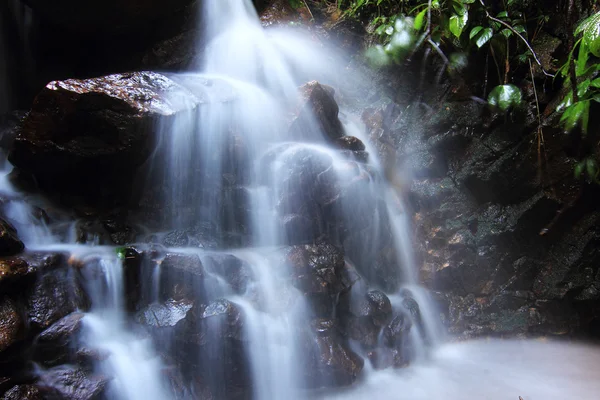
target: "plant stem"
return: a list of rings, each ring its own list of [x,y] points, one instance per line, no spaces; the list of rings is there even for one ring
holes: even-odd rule
[[[487,18],[495,22],[499,23],[507,28],[522,40],[529,50],[531,52],[532,56],[544,74],[545,75],[551,77],[555,77],[555,75],[549,73],[545,70],[535,52],[527,40],[509,24],[505,22],[490,15],[485,4],[482,0],[478,0],[484,8],[485,13]],[[570,0],[571,4],[574,0]]]
[[[573,103],[579,102],[578,96],[577,89],[577,77],[575,63],[574,54],[570,59],[569,66],[569,72],[571,84]],[[567,14],[567,20],[570,26],[573,26],[573,18],[574,0],[569,0]],[[573,52],[574,48],[574,35],[569,33],[568,40],[568,47],[570,52]],[[581,46],[580,49],[581,52]]]

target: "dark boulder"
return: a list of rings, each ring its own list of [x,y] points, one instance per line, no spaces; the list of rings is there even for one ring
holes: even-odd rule
[[[292,137],[314,140],[322,139],[321,133],[327,141],[334,141],[344,136],[344,129],[338,117],[339,107],[334,98],[335,91],[332,87],[321,84],[316,81],[311,81],[300,87],[300,102],[298,106],[297,116],[292,124],[291,129]]]
[[[22,241],[18,237],[16,229],[12,225],[6,221],[0,217],[0,256],[7,256],[16,254],[24,250],[24,245]]]
[[[241,294],[245,293],[254,278],[254,274],[250,265],[245,261],[231,254],[225,254],[221,255],[212,255],[207,258],[210,270],[223,278],[230,286],[235,293]]]
[[[88,299],[72,273],[69,269],[58,269],[40,275],[35,284],[27,293],[27,313],[29,325],[35,330],[44,330],[62,318],[81,308],[86,309]]]
[[[46,366],[53,366],[66,363],[72,360],[76,350],[80,334],[83,324],[82,320],[85,315],[81,313],[73,313],[63,318],[41,333],[37,338],[34,345],[34,354],[33,359]]]
[[[48,191],[79,196],[90,202],[103,198],[124,199],[130,194],[134,172],[148,157],[153,149],[155,138],[155,125],[159,119],[171,117],[183,110],[190,104],[197,104],[197,99],[181,86],[162,75],[150,72],[136,72],[82,80],[55,81],[48,84],[37,96],[8,157],[15,166],[34,175],[40,187]]]
[[[15,301],[8,297],[0,298],[0,355],[4,351],[9,348],[17,342],[25,338],[25,322],[23,319],[22,312]]]
[[[101,399],[109,380],[106,376],[91,374],[82,369],[74,368],[66,366],[60,366],[42,372],[37,386],[49,394],[45,398],[58,398],[68,400],[94,400]]]

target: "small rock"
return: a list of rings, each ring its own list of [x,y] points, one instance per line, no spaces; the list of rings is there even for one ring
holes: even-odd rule
[[[34,354],[33,358],[46,366],[52,366],[69,362],[76,347],[82,327],[82,320],[85,314],[79,313],[73,313],[63,318],[41,333],[36,340],[34,347]]]
[[[25,330],[25,325],[19,309],[15,301],[7,297],[0,299],[0,354],[14,344],[24,338]]]

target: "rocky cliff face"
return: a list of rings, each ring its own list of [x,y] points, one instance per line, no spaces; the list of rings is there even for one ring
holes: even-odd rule
[[[574,169],[581,144],[576,137],[562,132],[552,107],[561,94],[543,86],[543,79],[535,78],[542,117],[539,131],[532,81],[526,81],[521,85],[527,96],[525,109],[515,110],[504,116],[495,115],[483,104],[459,93],[469,91],[464,81],[429,82],[425,77],[425,92],[420,94],[428,106],[415,113],[402,106],[402,101],[364,113],[363,118],[370,128],[371,136],[388,164],[388,177],[410,202],[415,229],[415,247],[420,257],[422,281],[437,295],[442,317],[451,334],[462,338],[479,336],[598,335],[599,299],[599,265],[600,213],[597,206],[598,186],[574,179]],[[405,71],[399,85],[406,85],[411,73]],[[600,154],[598,143],[591,153]]]

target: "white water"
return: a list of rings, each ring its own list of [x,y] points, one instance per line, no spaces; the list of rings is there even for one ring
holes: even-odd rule
[[[198,208],[197,217],[220,226],[220,200],[211,196],[224,188],[218,178],[225,167],[221,158],[233,125],[236,134],[245,140],[242,147],[250,161],[240,164],[250,172],[245,188],[250,192],[252,246],[259,247],[279,245],[283,234],[275,220],[277,199],[285,190],[285,159],[296,150],[307,150],[332,157],[334,165],[341,162],[317,134],[313,144],[296,144],[281,151],[270,166],[269,176],[255,164],[268,149],[287,143],[284,106],[295,102],[298,84],[315,78],[335,85],[342,69],[330,55],[309,39],[291,32],[273,30],[266,32],[261,28],[250,0],[206,0],[207,35],[211,39],[202,73],[177,76],[197,96],[205,100],[205,106],[186,114],[164,127],[161,146],[166,152],[166,164],[156,164],[153,171],[164,180],[167,194],[162,200]],[[404,289],[408,289],[419,305],[426,338],[418,349],[422,356],[408,369],[375,372],[366,366],[363,382],[350,390],[322,396],[328,399],[465,399],[502,399],[547,400],[573,398],[580,400],[597,399],[599,391],[595,366],[600,353],[596,348],[537,342],[475,342],[459,344],[442,344],[438,319],[425,290],[418,286],[417,270],[412,252],[410,221],[400,198],[384,184],[373,181],[368,190],[384,192],[397,252],[401,260]],[[124,311],[122,267],[112,248],[71,245],[73,235],[52,232],[41,222],[31,223],[32,207],[20,199],[16,199],[7,206],[7,216],[17,227],[28,248],[68,251],[89,262],[86,270],[94,309],[85,318],[86,341],[91,348],[107,354],[99,369],[113,378],[109,397],[120,400],[160,400],[172,398],[164,389],[161,363],[148,339],[134,333]],[[287,269],[255,249],[246,248],[235,253],[250,265],[255,279],[245,293],[233,294],[220,279],[214,289],[242,308],[246,319],[247,350],[251,362],[254,395],[257,400],[273,400],[315,398],[315,394],[302,392],[302,353],[296,348],[298,329],[309,323],[309,312],[297,291],[282,278]],[[160,290],[160,261],[156,261],[149,285],[152,299],[158,299]],[[171,227],[183,227],[190,222],[176,205],[168,217]],[[349,123],[345,130],[361,138],[361,127]],[[14,196],[19,194],[2,178],[1,190]],[[400,308],[401,295],[388,293],[393,304]],[[222,343],[216,341],[211,349],[218,356]],[[372,148],[371,165],[381,169]],[[352,217],[354,203],[347,204],[348,218]],[[215,377],[220,377],[218,360],[214,360]],[[423,340],[414,328],[413,339],[418,342]],[[259,305],[252,296],[257,293],[260,299]]]
[[[112,248],[98,254],[88,249],[89,254],[81,256],[84,261],[92,261],[93,267],[87,267],[84,272],[93,309],[84,319],[84,327],[83,340],[88,346],[106,357],[98,366],[101,371],[112,377],[108,391],[110,398],[117,400],[163,400],[169,397],[163,386],[163,376],[161,376],[161,360],[154,352],[149,338],[137,337],[127,329],[124,299],[123,264]]]
[[[590,400],[598,399],[600,391],[599,369],[600,351],[599,347],[561,343],[547,343],[533,340],[523,341],[480,340],[472,342],[444,344],[431,353],[431,359],[406,369],[381,371],[369,375],[360,386],[340,393],[324,395],[321,400],[362,400],[368,398],[383,400],[462,400],[466,399],[489,400],[519,400],[519,395],[525,400],[563,400],[567,399]]]

